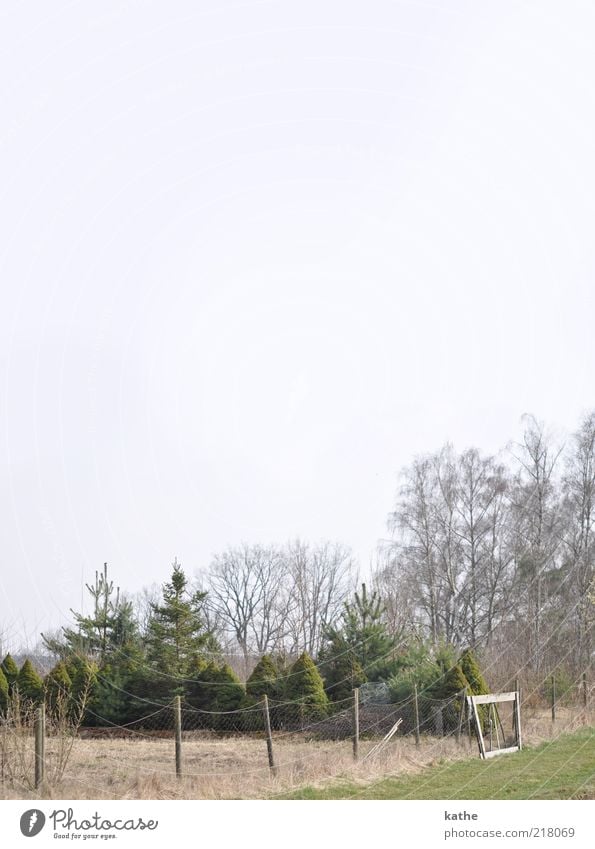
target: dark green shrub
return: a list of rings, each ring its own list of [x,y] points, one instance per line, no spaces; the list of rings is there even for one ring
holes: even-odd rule
[[[484,678],[475,655],[471,649],[466,649],[461,656],[459,663],[465,677],[469,685],[470,689],[472,695],[484,695],[490,692],[487,682]]]
[[[103,719],[122,724],[138,722],[138,728],[152,729],[164,721],[164,715],[149,716],[159,710],[159,706],[171,706],[175,695],[183,695],[183,681],[176,678],[161,674],[149,666],[139,663],[124,676],[120,668],[110,668],[106,670],[107,674],[102,676],[101,684],[97,691],[97,701],[101,700],[101,709],[95,710]],[[168,721],[171,725],[171,716]]]
[[[122,725],[134,718],[130,715],[129,708],[131,697],[128,692],[129,683],[120,666],[106,663],[98,670],[87,711],[87,720],[89,724],[101,726],[106,725]],[[140,713],[145,715],[152,712],[153,708],[145,704]],[[143,692],[151,692],[146,688]]]
[[[33,666],[28,657],[24,662],[19,672],[16,685],[21,699],[37,704],[43,701],[44,691],[43,681]]]
[[[220,666],[215,666],[212,674],[211,681],[213,688],[212,710],[220,712],[227,712],[236,711],[243,706],[245,699],[245,689],[237,676],[228,664],[225,663]]]
[[[187,681],[185,687],[186,702],[192,708],[198,711],[209,712],[213,710],[213,706],[215,702],[214,689],[211,685],[214,677],[216,676],[217,665],[213,661],[207,662],[194,663],[195,671],[190,681]]]
[[[59,661],[48,674],[45,679],[44,685],[46,705],[49,711],[53,713],[59,712],[70,703],[72,688],[72,682],[63,661]]]
[[[456,664],[446,671],[430,689],[429,696],[434,700],[444,701],[443,705],[432,704],[428,703],[425,707],[424,713],[427,717],[428,711],[435,715],[436,710],[441,709],[443,731],[448,732],[454,730],[458,724],[464,704],[464,700],[470,693],[469,684],[460,666]]]
[[[433,699],[447,700],[459,694],[463,691],[467,694],[471,692],[469,684],[462,670],[460,665],[456,664],[444,673],[435,683],[430,690],[430,694]]]
[[[5,657],[0,666],[7,680],[9,692],[11,692],[18,679],[19,669],[9,652]]]
[[[412,731],[415,725],[414,694],[417,685],[419,719],[421,730],[433,733],[442,725],[443,730],[448,731],[458,724],[459,716],[463,702],[461,698],[448,702],[464,690],[468,692],[468,683],[456,661],[455,649],[447,644],[441,644],[437,648],[425,643],[417,643],[412,644],[395,659],[399,670],[388,682],[391,698],[395,703],[403,703],[404,733]],[[437,715],[440,711],[442,719]]]
[[[211,728],[223,732],[233,732],[243,730],[244,714],[235,712],[246,706],[246,694],[243,686],[229,665],[225,664],[219,665],[211,660],[197,672],[193,680],[186,685],[186,701],[189,707],[206,713],[192,715],[189,710],[186,720],[186,725]]]
[[[282,695],[282,685],[279,679],[279,671],[270,655],[265,654],[259,661],[246,682],[246,691],[248,696],[255,701],[261,700],[265,694],[269,700],[281,699]]]
[[[271,726],[274,730],[283,727],[285,690],[289,669],[284,659],[280,657],[274,659],[269,655],[264,655],[255,667],[246,683],[246,705],[249,709],[244,716],[244,725],[248,731],[264,731],[264,715],[260,708],[265,694],[269,701],[269,719]]]
[[[8,706],[9,690],[8,682],[4,673],[0,666],[0,715],[5,714]]]
[[[484,695],[490,692],[489,687],[482,673],[475,654],[472,649],[468,648],[462,654],[459,662],[469,684],[471,695]],[[477,708],[478,715],[483,728],[487,729],[488,719],[491,708],[487,705],[478,705]]]
[[[72,654],[65,663],[67,673],[72,683],[71,696],[71,715],[74,722],[82,721],[86,724],[95,724],[93,717],[86,715],[86,708],[91,705],[97,684],[97,666],[82,655]]]
[[[285,690],[287,700],[294,704],[289,706],[300,720],[311,720],[321,718],[327,715],[329,707],[328,697],[324,689],[323,681],[317,668],[310,656],[305,651],[295,662],[290,669]]]

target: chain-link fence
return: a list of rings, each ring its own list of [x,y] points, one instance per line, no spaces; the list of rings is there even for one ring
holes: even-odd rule
[[[47,793],[64,798],[240,798],[269,795],[308,780],[321,780],[354,771],[363,777],[385,770],[398,771],[446,756],[452,758],[476,756],[477,748],[474,729],[464,692],[440,701],[421,691],[398,703],[360,699],[355,695],[332,704],[330,710],[304,702],[263,701],[231,712],[199,710],[177,698],[164,705],[146,698],[146,714],[123,726],[86,712],[95,724],[87,728],[71,717],[24,706],[5,714],[0,723],[0,794],[7,799]],[[550,735],[579,723],[591,721],[591,688],[583,675],[570,689],[537,692],[519,684],[523,697],[521,714],[538,730],[548,726]],[[505,745],[509,735],[505,712],[488,716],[483,731],[490,746]]]

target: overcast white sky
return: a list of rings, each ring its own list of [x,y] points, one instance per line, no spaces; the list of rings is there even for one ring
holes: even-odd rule
[[[81,586],[106,559],[117,582],[131,591],[166,579],[175,554],[192,574],[229,543],[331,538],[351,544],[363,563],[369,562],[393,501],[397,471],[417,452],[435,449],[446,440],[494,451],[520,432],[520,415],[529,410],[563,431],[573,429],[582,410],[594,405],[595,53],[595,9],[589,2],[333,0],[47,3],[4,0],[0,13],[0,276],[2,291],[0,318],[0,634],[34,644],[38,631],[55,625],[80,606]]]

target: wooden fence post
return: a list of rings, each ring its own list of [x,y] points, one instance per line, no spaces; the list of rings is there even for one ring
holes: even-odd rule
[[[174,699],[174,715],[175,737],[175,757],[176,775],[179,779],[182,774],[182,732],[181,709],[181,695],[176,695]]]
[[[36,709],[34,726],[35,744],[35,788],[38,789],[44,781],[45,755],[45,705],[42,704]]]
[[[516,697],[514,702],[515,734],[516,742],[520,751],[522,748],[521,723],[521,692],[519,687],[516,692]]]
[[[269,712],[268,699],[266,693],[263,698],[263,712],[266,736],[268,758],[270,770],[273,775],[277,775],[277,768],[274,761],[273,745]]]
[[[462,735],[462,727],[464,719],[465,707],[465,699],[466,691],[462,690],[460,694],[461,702],[461,706],[459,714],[459,718],[456,733],[456,741],[459,745],[461,743]]]
[[[583,702],[583,706],[586,712],[588,707],[589,695],[587,680],[587,675],[586,671],[582,673],[582,680]]]
[[[415,742],[417,748],[420,744],[420,733],[419,710],[417,685],[415,682],[414,687],[414,710],[415,732]]]
[[[444,736],[443,717],[443,709],[441,706],[433,709],[434,728],[435,732],[438,736]]]
[[[491,714],[492,714],[491,705],[488,705],[487,722],[488,731],[489,735],[489,750],[492,751],[493,749],[493,720]],[[484,740],[484,747],[485,745],[485,738]]]
[[[515,706],[513,704],[513,729],[516,741],[518,735],[517,724],[517,714]],[[519,678],[515,676],[514,683],[514,690],[517,694],[517,698],[520,698],[519,693]],[[515,702],[516,705],[516,699]]]
[[[551,674],[551,712],[552,722],[556,722],[556,687],[555,674]]]
[[[353,693],[353,758],[357,761],[359,757],[359,688],[354,688]]]

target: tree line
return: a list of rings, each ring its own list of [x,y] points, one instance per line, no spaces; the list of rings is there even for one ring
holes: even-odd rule
[[[590,665],[593,651],[594,608],[590,596],[593,587],[595,555],[595,411],[585,415],[566,445],[557,444],[544,425],[528,415],[521,442],[511,444],[502,456],[482,455],[475,447],[457,454],[449,444],[435,453],[419,457],[403,470],[397,502],[388,522],[394,535],[384,550],[385,559],[375,575],[386,601],[395,632],[428,638],[434,644],[442,640],[455,645],[467,644],[486,653],[514,649],[517,668],[527,667],[539,672],[560,662],[580,670]]]
[[[402,470],[396,500],[387,522],[392,536],[380,546],[378,560],[368,581],[359,587],[355,561],[349,549],[340,543],[293,541],[284,546],[242,544],[215,556],[208,568],[192,582],[176,560],[168,581],[135,597],[124,594],[112,581],[105,566],[88,587],[91,613],[74,613],[74,624],[44,638],[45,648],[59,661],[45,682],[31,684],[31,669],[27,669],[28,690],[39,693],[58,688],[73,695],[85,687],[93,690],[85,721],[130,722],[178,693],[197,710],[224,712],[247,706],[259,695],[257,681],[265,680],[277,701],[313,699],[314,712],[331,710],[349,696],[353,687],[369,682],[382,682],[394,700],[405,699],[415,685],[436,695],[444,691],[445,676],[451,675],[453,687],[466,678],[460,662],[468,650],[487,667],[508,663],[507,676],[522,668],[539,674],[554,667],[565,667],[569,676],[588,667],[592,659],[594,614],[595,414],[586,414],[566,444],[561,446],[535,417],[525,416],[523,437],[496,457],[472,448],[457,453],[450,444],[431,454],[420,456]],[[0,671],[0,702],[15,684],[15,670]]]
[[[174,696],[182,697],[186,727],[206,727],[220,732],[258,730],[264,720],[259,709],[265,696],[270,700],[270,715],[273,728],[293,728],[351,709],[353,689],[369,682],[381,683],[392,701],[410,701],[415,686],[420,688],[422,717],[426,707],[425,699],[450,701],[453,723],[461,710],[452,700],[465,692],[488,692],[476,660],[469,648],[458,658],[453,647],[442,645],[432,651],[428,645],[402,648],[388,630],[383,602],[376,591],[369,592],[365,584],[346,601],[334,622],[322,628],[322,644],[315,659],[305,650],[295,659],[284,653],[262,655],[244,684],[226,662],[221,647],[205,616],[207,592],[192,589],[179,562],[173,564],[170,580],[163,583],[160,600],[151,602],[151,613],[142,633],[131,602],[123,597],[108,576],[107,566],[87,588],[95,603],[91,615],[75,614],[76,628],[64,628],[59,635],[45,637],[47,646],[59,659],[43,680],[28,658],[19,669],[9,653],[0,664],[0,715],[15,714],[44,702],[52,718],[71,718],[73,725],[130,725],[136,723],[151,728],[157,708],[171,708]]]

